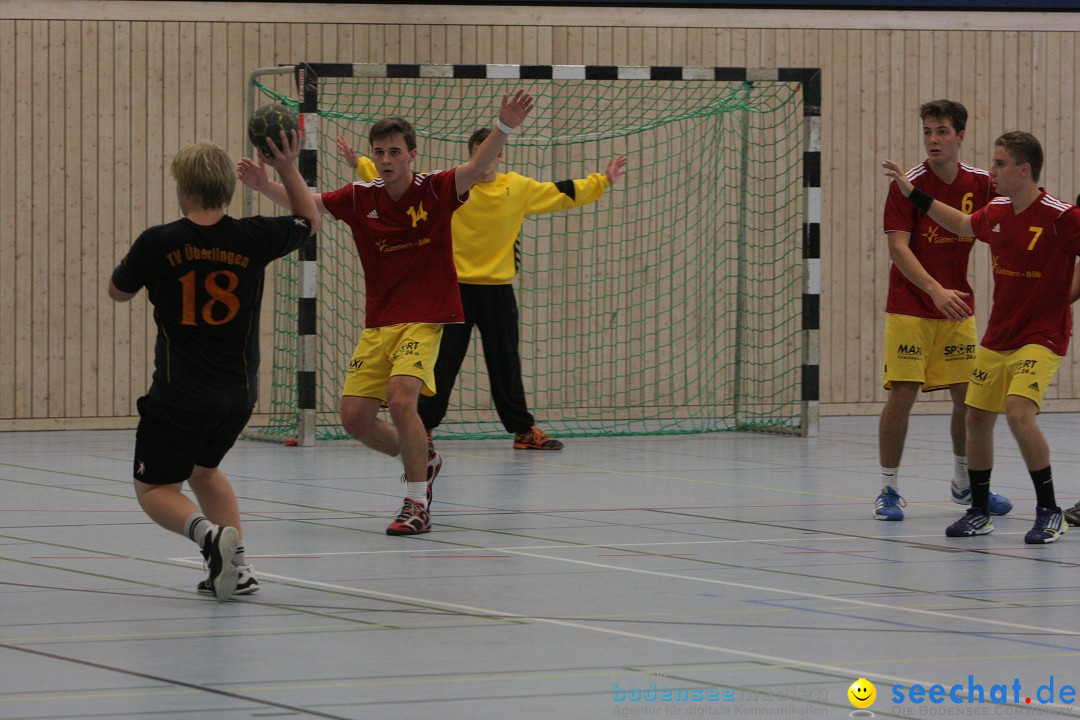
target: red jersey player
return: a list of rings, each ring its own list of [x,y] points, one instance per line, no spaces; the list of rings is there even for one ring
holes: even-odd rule
[[[1000,197],[970,216],[934,200],[932,196],[912,186],[891,160],[882,165],[911,202],[956,234],[973,235],[989,245],[994,279],[994,300],[988,326],[977,351],[966,397],[968,408],[966,419],[972,507],[945,531],[950,538],[987,534],[993,530],[988,507],[990,478],[993,461],[993,430],[998,413],[1005,412],[1036,490],[1036,521],[1024,540],[1030,544],[1052,543],[1069,527],[1055,499],[1048,444],[1037,424],[1038,411],[1066,350],[1071,332],[1071,304],[1075,294],[1076,255],[1080,252],[1080,209],[1048,195],[1038,184],[1044,155],[1039,141],[1029,133],[1013,131],[997,138],[990,173]]]
[[[364,329],[349,364],[339,409],[344,429],[367,446],[391,456],[401,455],[407,489],[402,508],[385,532],[392,535],[412,535],[429,532],[433,483],[443,463],[440,454],[427,449],[427,436],[417,411],[418,396],[435,394],[434,371],[444,324],[464,322],[451,241],[451,214],[466,201],[470,189],[495,162],[510,132],[524,121],[534,105],[532,96],[520,89],[512,97],[503,97],[495,128],[468,161],[452,170],[430,174],[415,174],[410,167],[417,154],[416,135],[411,124],[401,118],[386,118],[374,124],[369,133],[370,150],[380,177],[369,183],[357,182],[331,192],[314,195],[318,208],[349,224],[364,270],[367,303]],[[252,165],[240,169],[241,181],[280,204],[284,198],[279,184],[269,182],[259,167]],[[392,424],[377,417],[381,405],[388,405]]]
[[[977,340],[972,289],[968,281],[968,259],[975,239],[950,232],[912,204],[894,183],[890,187],[884,214],[884,230],[888,238],[892,266],[890,270],[882,381],[889,394],[879,420],[879,452],[881,467],[881,490],[875,502],[875,519],[899,521],[904,517],[899,489],[899,468],[908,428],[910,413],[919,392],[949,389],[953,404],[950,428],[954,455],[954,475],[950,489],[954,503],[971,504],[967,471],[964,400]],[[910,183],[946,204],[969,213],[984,206],[993,195],[988,172],[958,162],[968,113],[962,104],[949,100],[936,100],[920,106],[927,159],[904,175]],[[1002,516],[1013,507],[1008,499],[992,493],[989,511]]]

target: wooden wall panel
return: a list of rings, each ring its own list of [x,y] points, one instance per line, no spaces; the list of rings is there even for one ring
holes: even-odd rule
[[[879,381],[884,299],[889,261],[880,221],[886,186],[877,164],[884,155],[909,168],[923,159],[917,108],[925,100],[949,96],[965,103],[971,114],[961,160],[986,167],[995,137],[1006,129],[1029,129],[1044,141],[1048,158],[1043,181],[1053,194],[1071,201],[1080,189],[1080,94],[1074,90],[1078,31],[1062,31],[1070,15],[1026,14],[970,16],[987,27],[950,31],[901,13],[722,14],[688,11],[661,16],[638,10],[560,9],[540,16],[523,8],[502,8],[489,26],[462,20],[475,10],[426,8],[407,22],[391,21],[375,5],[362,12],[345,6],[313,6],[327,17],[300,16],[298,7],[273,3],[243,14],[219,4],[221,20],[184,12],[185,2],[98,5],[44,0],[0,6],[0,143],[13,150],[0,155],[0,176],[17,179],[0,198],[0,307],[0,428],[130,425],[152,369],[153,321],[144,299],[115,306],[104,293],[109,273],[141,229],[177,216],[168,165],[179,146],[205,138],[220,143],[236,157],[245,151],[246,83],[253,68],[307,61],[821,67],[823,75],[822,409],[826,413],[878,413],[884,397]],[[1050,409],[1080,410],[1080,369],[1071,353],[1050,393]],[[992,282],[985,248],[978,247],[971,262],[980,322],[986,323]],[[943,397],[920,400],[925,410],[943,411]],[[269,291],[262,335],[267,339],[270,314]],[[274,78],[273,87],[288,90],[291,79]],[[263,374],[261,396],[269,395],[269,379]]]
[[[6,337],[0,344],[0,417],[15,417],[17,373],[16,356],[17,336],[14,328],[22,325],[17,316],[19,308],[16,303],[16,248],[13,241],[0,241],[0,252],[11,253],[11,258],[6,261],[0,261],[0,309],[0,316],[4,317],[3,327]],[[16,21],[4,20],[0,22],[0,107],[14,108],[16,84]],[[0,177],[15,178],[16,142],[16,127],[13,122],[0,124],[0,146],[12,149],[0,155]],[[10,232],[17,232],[16,219],[16,192],[0,193],[0,214]]]

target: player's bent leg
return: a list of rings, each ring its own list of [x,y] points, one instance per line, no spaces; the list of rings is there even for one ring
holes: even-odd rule
[[[233,561],[238,575],[237,585],[233,595],[243,595],[252,594],[258,591],[260,585],[254,575],[252,566],[244,560],[243,547],[244,537],[237,500],[233,489],[224,473],[218,468],[206,468],[197,465],[187,483],[198,501],[199,507],[208,520],[217,525],[236,528],[238,538],[238,543]],[[204,594],[216,594],[212,577],[208,574],[207,578],[199,582],[196,587],[197,592]],[[204,559],[209,567],[209,559],[204,552]]]
[[[354,438],[375,450],[391,456],[397,456],[399,452],[397,433],[393,426],[377,417],[381,402],[378,398],[351,396],[342,396],[339,406],[340,418],[344,429]]]
[[[188,482],[201,510],[212,523],[236,528],[241,537],[243,536],[237,499],[234,491],[225,474],[218,468],[207,468],[196,466]]]
[[[199,512],[199,508],[181,492],[183,483],[157,484],[150,484],[134,479],[134,484],[137,500],[144,511],[155,523],[168,530],[183,535],[186,519]]]
[[[387,402],[397,435],[405,472],[401,480],[406,483],[407,491],[401,510],[385,531],[391,535],[413,535],[429,532],[431,528],[430,506],[433,500],[433,485],[442,465],[442,458],[438,453],[428,449],[426,430],[417,410],[417,400],[424,382],[419,378],[409,375],[395,375],[389,380]]]

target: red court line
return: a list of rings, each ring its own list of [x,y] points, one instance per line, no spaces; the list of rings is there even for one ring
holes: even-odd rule
[[[260,559],[321,559],[323,556],[309,555],[254,555],[246,554],[246,557]]]
[[[505,555],[426,555],[424,556],[409,556],[410,558],[423,559],[509,559],[509,556]]]
[[[698,553],[603,553],[596,556],[597,557],[692,557]]]
[[[780,554],[838,554],[861,553],[872,553],[879,552],[876,550],[841,550],[837,551],[785,551]]]
[[[108,555],[99,555],[95,556],[91,555],[81,555],[79,556],[69,555],[67,556],[30,556],[31,559],[132,559],[128,556]]]
[[[127,512],[144,513],[140,507],[135,509],[114,509],[110,510],[96,509],[72,509],[68,510],[60,509],[0,509],[0,513],[6,512],[17,513],[95,513],[118,512]]]

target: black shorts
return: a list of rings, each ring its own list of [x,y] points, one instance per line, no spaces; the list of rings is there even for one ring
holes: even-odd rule
[[[172,484],[186,481],[191,475],[194,467],[216,468],[232,446],[250,418],[252,409],[225,412],[209,410],[191,411],[162,404],[145,395],[136,402],[141,419],[137,428],[133,472],[134,479],[149,484]]]

